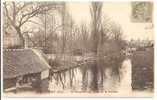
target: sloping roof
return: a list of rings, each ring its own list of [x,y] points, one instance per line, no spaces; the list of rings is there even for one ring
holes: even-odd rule
[[[19,76],[33,73],[37,73],[45,70],[50,69],[50,67],[44,58],[43,59],[42,53],[37,50],[33,49],[5,49],[3,52],[3,75],[4,79],[9,78],[13,78]]]

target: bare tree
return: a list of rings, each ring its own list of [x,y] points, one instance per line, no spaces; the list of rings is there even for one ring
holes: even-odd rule
[[[61,45],[63,45],[62,50],[63,54],[65,50],[66,45],[65,47],[66,43],[65,44],[66,40],[66,33],[65,29],[66,19],[65,20],[66,16],[66,6],[64,2],[64,6],[63,4],[61,15],[62,13],[62,35],[63,39],[62,40],[63,44]]]
[[[100,2],[92,2],[90,10],[91,14],[92,22],[91,26],[92,25],[91,27],[92,31],[91,33],[92,37],[91,36],[93,44],[92,46],[92,50],[96,55],[97,51],[98,41],[100,33],[101,25],[101,17],[102,13],[101,15],[102,9],[103,4]]]
[[[103,4],[100,2],[92,2],[90,10],[91,11],[92,25],[91,30],[92,28],[91,35],[91,41],[92,47],[91,49],[94,54],[94,57],[97,58],[97,50],[98,46],[99,38],[101,27],[101,20],[102,10]],[[97,61],[93,63],[92,68],[93,77],[92,79],[91,88],[92,90],[97,92],[98,90],[98,72],[99,72],[98,70]]]
[[[81,38],[80,42],[81,44],[79,45],[82,45],[82,52],[86,53],[87,50],[88,52],[88,46],[89,48],[88,44],[89,36],[89,31],[87,25],[84,23],[82,23],[81,26]]]
[[[27,23],[32,21],[30,20],[36,16],[36,15],[43,14],[44,12],[53,8],[56,8],[56,4],[54,3],[48,3],[44,2],[46,3],[34,2],[17,2],[11,1],[13,2],[4,2],[4,16],[6,17],[9,24],[9,25],[15,29],[21,41],[21,47],[24,47],[25,45],[24,33],[28,33],[27,32],[23,32],[22,27]],[[7,31],[6,29],[5,31]]]

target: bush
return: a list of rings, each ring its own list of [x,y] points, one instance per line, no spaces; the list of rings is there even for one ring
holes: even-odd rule
[[[132,76],[133,82],[132,86],[133,84],[133,89],[144,89],[149,88],[153,89],[154,75],[154,49],[153,47],[149,47],[151,48],[140,49],[142,51],[136,51],[133,53],[132,60]]]

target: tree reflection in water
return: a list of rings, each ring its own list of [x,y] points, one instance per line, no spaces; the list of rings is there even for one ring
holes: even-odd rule
[[[53,74],[52,79],[52,80],[50,83],[49,90],[52,92],[89,92],[97,92],[112,91],[116,91],[120,84],[120,74],[119,68],[120,68],[123,61],[119,62],[120,63],[113,66],[116,63],[114,62],[113,62],[109,65],[111,66],[105,66],[105,62],[101,60],[97,61],[92,62],[88,63],[87,63],[79,67],[62,72]],[[117,63],[117,61],[115,62]]]

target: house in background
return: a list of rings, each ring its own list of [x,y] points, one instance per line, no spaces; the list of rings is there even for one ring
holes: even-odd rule
[[[16,47],[20,46],[20,40],[18,36],[16,35],[14,31],[12,32],[5,32],[3,36],[3,48],[9,48]]]
[[[15,90],[15,91],[17,90],[21,91],[20,90],[28,89],[29,88],[39,92],[44,92],[48,91],[48,83],[49,71],[50,67],[44,58],[42,53],[40,51],[33,49],[4,49],[3,52],[3,80],[4,90],[5,92]]]

